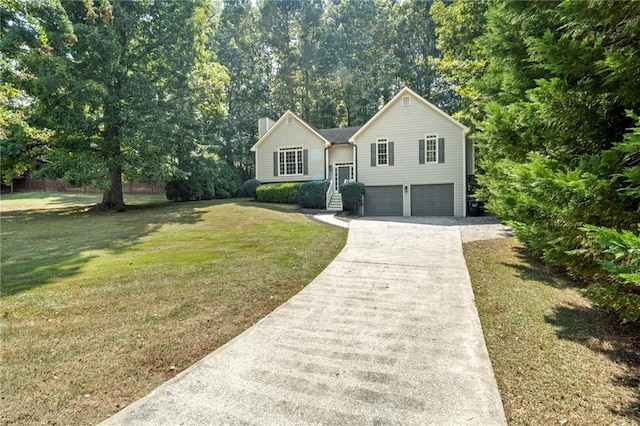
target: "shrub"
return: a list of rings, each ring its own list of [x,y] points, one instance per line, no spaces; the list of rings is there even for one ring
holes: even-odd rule
[[[612,189],[609,181],[592,172],[592,166],[586,161],[577,168],[569,168],[556,161],[531,154],[528,163],[522,164],[504,160],[488,167],[492,175],[481,176],[489,209],[511,225],[517,238],[525,244],[530,252],[554,266],[565,268],[573,276],[590,282],[601,269],[598,261],[603,250],[589,239],[582,228],[584,224],[609,227],[618,227],[627,221],[619,199],[620,193]]]
[[[243,196],[250,197],[255,200],[256,198],[257,200],[257,195],[256,191],[258,187],[258,186],[262,185],[260,181],[256,179],[249,179],[242,184],[241,188],[241,192]]]
[[[240,192],[241,184],[241,180],[239,172],[234,168],[224,161],[218,161],[216,164],[215,187],[216,187],[216,198],[228,198],[235,197]]]
[[[342,195],[343,205],[345,209],[354,212],[358,210],[362,202],[362,197],[365,192],[365,185],[360,182],[350,182],[342,185],[340,191]]]
[[[263,184],[256,188],[257,201],[266,202],[294,204],[298,201],[297,189],[300,183],[293,182],[288,183],[275,183]]]
[[[599,280],[587,289],[586,294],[601,306],[606,307],[616,312],[623,322],[635,322],[640,320],[640,236],[626,230],[621,232],[614,229],[587,225],[583,228],[598,245],[604,249],[604,256],[600,261],[609,278],[605,280]]]
[[[211,199],[215,197],[214,175],[215,169],[215,163],[212,159],[206,158],[192,158],[184,164],[182,164],[179,172],[170,180],[166,184],[166,195],[169,200],[176,201],[191,201]]]
[[[315,208],[324,209],[326,206],[326,194],[330,183],[326,181],[322,181],[318,182],[308,182],[300,184],[298,188],[298,204],[304,208]]]
[[[596,155],[583,157],[576,166],[568,166],[540,155],[531,154],[525,164],[504,160],[486,166],[487,175],[481,176],[483,198],[488,199],[488,208],[512,226],[516,237],[525,244],[530,252],[542,258],[546,263],[563,268],[572,276],[592,285],[586,293],[600,306],[616,312],[622,320],[628,322],[637,321],[640,315],[639,296],[640,290],[626,273],[627,269],[613,268],[620,260],[632,262],[631,257],[618,258],[623,255],[615,251],[623,244],[634,245],[629,232],[637,226],[638,196],[634,191],[638,188],[633,160],[629,161],[632,167],[625,165],[626,157],[615,148]],[[615,229],[623,231],[619,239],[615,234],[595,229]],[[630,248],[630,255],[636,249]]]

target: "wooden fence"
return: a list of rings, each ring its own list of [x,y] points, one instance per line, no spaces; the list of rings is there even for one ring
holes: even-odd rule
[[[78,187],[69,185],[59,180],[40,179],[32,177],[24,178],[14,179],[11,186],[2,185],[2,193],[29,192],[62,192],[85,193],[102,193],[102,189],[90,186]],[[161,182],[157,183],[140,183],[132,180],[123,182],[123,192],[126,194],[165,194],[165,184]]]

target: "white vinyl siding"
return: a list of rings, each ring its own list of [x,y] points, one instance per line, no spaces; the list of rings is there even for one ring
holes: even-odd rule
[[[425,163],[438,163],[438,135],[425,135]]]
[[[286,124],[286,118],[276,127],[272,128],[270,134],[260,144],[256,150],[256,179],[264,183],[298,181],[312,181],[325,179],[325,142],[300,122],[293,117],[291,126]],[[302,166],[308,169],[306,174],[286,175],[280,173],[280,149],[289,147],[302,148],[304,158],[304,151],[307,150],[307,164]],[[276,163],[274,168],[274,152]]]
[[[334,145],[329,149],[329,164],[340,163],[350,163],[354,161],[354,149],[352,145],[344,144]]]
[[[304,168],[303,157],[303,147],[291,147],[289,148],[281,148],[278,150],[279,166],[279,176],[296,176],[303,175]]]
[[[387,109],[365,128],[363,132],[357,135],[356,143],[357,147],[357,180],[369,186],[403,185],[403,194],[406,199],[405,214],[410,215],[410,194],[412,185],[442,184],[454,184],[454,216],[463,216],[466,201],[464,192],[465,182],[463,178],[465,166],[463,130],[457,125],[412,95],[411,107],[402,107],[402,97],[397,98]],[[372,167],[372,150],[369,145],[374,144],[382,134],[390,141],[394,141],[394,167]],[[430,135],[436,135],[436,155],[435,162],[429,163],[427,167],[419,162],[419,141]],[[443,144],[444,162],[440,162],[439,140],[444,140]]]

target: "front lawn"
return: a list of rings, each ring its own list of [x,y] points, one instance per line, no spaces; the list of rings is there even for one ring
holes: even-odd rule
[[[96,203],[96,197],[79,200],[77,195],[41,194],[2,196],[1,207],[2,312],[0,419],[4,424],[94,424],[126,406],[251,326],[310,282],[336,256],[346,240],[346,230],[317,223],[298,213],[273,209],[243,200],[174,203],[136,204],[125,213],[89,212],[87,203]]]
[[[617,323],[616,317],[597,308],[581,295],[575,285],[526,255],[514,238],[465,243],[464,249],[487,345],[504,405],[509,425],[623,425],[640,424],[640,326],[622,326]]]

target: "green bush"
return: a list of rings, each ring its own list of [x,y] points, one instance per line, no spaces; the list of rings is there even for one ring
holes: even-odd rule
[[[308,182],[300,184],[298,188],[298,204],[304,208],[315,208],[322,209],[326,208],[326,196],[330,183],[326,181],[319,182]]]
[[[358,210],[362,202],[362,197],[365,192],[365,185],[360,182],[350,182],[342,185],[340,191],[342,195],[343,205],[345,209],[354,212]]]
[[[587,226],[582,228],[604,250],[603,257],[599,260],[609,279],[598,280],[587,289],[586,294],[601,306],[606,307],[616,312],[623,322],[635,322],[640,320],[640,236],[630,231],[619,231],[609,228]]]
[[[563,268],[572,276],[592,285],[586,293],[599,305],[617,313],[623,321],[638,321],[640,313],[638,284],[631,282],[609,263],[603,263],[603,258],[615,263],[621,255],[612,251],[622,243],[611,234],[596,238],[596,233],[589,225],[602,229],[628,231],[637,228],[640,167],[635,161],[640,143],[640,132],[636,130],[637,139],[629,138],[627,142],[597,155],[583,157],[577,166],[569,166],[539,155],[529,154],[526,164],[503,160],[486,166],[487,174],[480,177],[483,198],[488,200],[488,209],[513,226],[516,237],[525,244],[529,251],[551,265]]]
[[[506,159],[488,167],[489,175],[480,177],[488,203],[487,208],[511,225],[517,238],[525,244],[530,252],[542,258],[549,264],[566,269],[574,277],[589,281],[601,270],[598,260],[602,250],[587,238],[586,233],[581,227],[586,224],[610,227],[620,223],[624,215],[615,199],[619,194],[611,190],[609,182],[588,171],[589,167],[586,163],[580,168],[568,168],[560,163],[541,156],[531,155],[528,163],[520,164]]]
[[[298,200],[298,193],[297,189],[300,184],[295,182],[291,182],[287,183],[275,183],[263,184],[256,188],[257,201],[264,202],[295,204]]]
[[[257,197],[256,191],[258,187],[258,186],[262,185],[260,181],[256,179],[249,179],[243,183],[241,187],[241,191],[242,195],[246,197],[250,197],[255,200]]]
[[[238,171],[227,163],[223,161],[217,161],[216,164],[215,185],[216,189],[216,198],[231,198],[236,196],[239,194],[241,186],[241,179]]]
[[[203,158],[191,158],[181,165],[180,170],[175,174],[174,178],[166,182],[166,195],[169,200],[176,201],[191,201],[211,199],[215,197],[215,187],[214,183],[215,169],[215,161],[209,158],[201,157]]]

